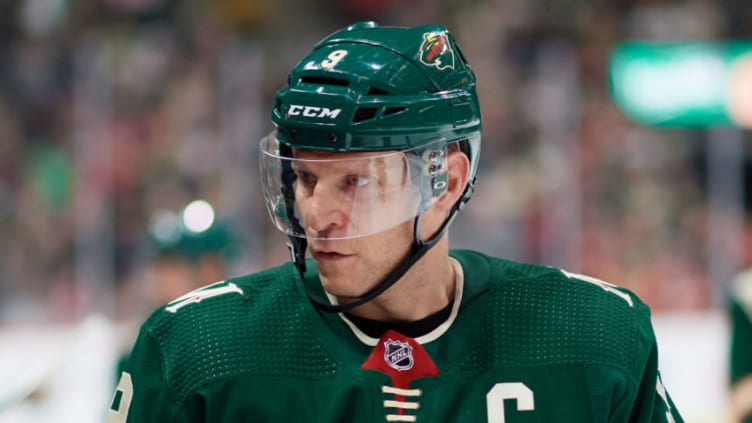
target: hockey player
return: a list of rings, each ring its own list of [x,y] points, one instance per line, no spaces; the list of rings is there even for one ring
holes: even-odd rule
[[[474,74],[451,34],[444,27],[386,28],[369,22],[356,24],[324,39],[290,73],[287,86],[279,91],[271,111],[275,130],[261,141],[261,179],[267,207],[275,226],[289,235],[292,262],[263,272],[206,286],[167,303],[144,323],[108,413],[107,422],[473,422],[682,422],[659,376],[656,344],[647,306],[631,293],[608,283],[545,266],[517,263],[473,252],[449,250],[447,228],[472,195],[480,153],[481,121]]]

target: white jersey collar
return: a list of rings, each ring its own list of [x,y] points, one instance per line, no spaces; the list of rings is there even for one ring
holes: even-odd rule
[[[429,343],[434,341],[440,337],[450,328],[457,316],[462,298],[464,282],[464,273],[461,265],[454,257],[449,257],[451,263],[455,271],[455,296],[451,312],[447,320],[430,332],[414,339],[419,343],[424,344]],[[369,336],[359,329],[353,322],[348,319],[344,313],[338,313],[339,316],[361,342],[369,346],[376,346],[380,339]],[[338,304],[337,298],[327,292],[326,294],[329,300],[333,304]]]

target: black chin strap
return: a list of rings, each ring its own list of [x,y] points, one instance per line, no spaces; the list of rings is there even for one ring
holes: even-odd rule
[[[467,185],[461,197],[453,206],[448,216],[434,235],[427,240],[422,240],[420,236],[420,225],[423,214],[421,213],[414,219],[413,244],[409,252],[402,262],[377,285],[354,301],[346,304],[333,304],[322,302],[316,299],[305,280],[305,254],[307,246],[307,240],[301,237],[289,236],[288,248],[290,249],[292,260],[297,270],[307,295],[311,303],[320,310],[333,313],[345,312],[372,300],[390,288],[421,258],[440,240],[457,214],[465,205],[472,195],[474,188],[475,180],[471,180]],[[293,225],[300,226],[295,230],[299,233],[303,233],[299,222],[295,219],[290,219]]]

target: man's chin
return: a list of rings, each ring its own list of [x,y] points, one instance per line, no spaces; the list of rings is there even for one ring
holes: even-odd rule
[[[322,285],[325,291],[331,295],[341,298],[357,298],[357,293],[353,292],[352,281],[351,277],[349,281],[344,278],[339,278],[335,277],[333,278],[321,276]]]
[[[352,274],[344,275],[329,275],[321,274],[320,279],[323,287],[326,292],[344,301],[351,300],[356,300],[366,293],[369,289],[357,288],[362,285],[353,279]]]

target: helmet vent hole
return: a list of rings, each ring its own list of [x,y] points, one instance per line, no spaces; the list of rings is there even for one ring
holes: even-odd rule
[[[378,108],[368,107],[362,107],[357,110],[353,119],[353,122],[357,123],[373,119],[377,115]]]
[[[301,83],[321,85],[338,86],[349,86],[349,81],[345,79],[336,78],[319,76],[304,76],[299,79]]]
[[[399,106],[401,107],[386,107],[383,113],[382,112],[382,116],[387,116],[397,114],[403,112],[407,110],[407,107],[403,106]]]
[[[367,95],[391,95],[392,93],[386,90],[376,87],[370,87],[368,91]]]

